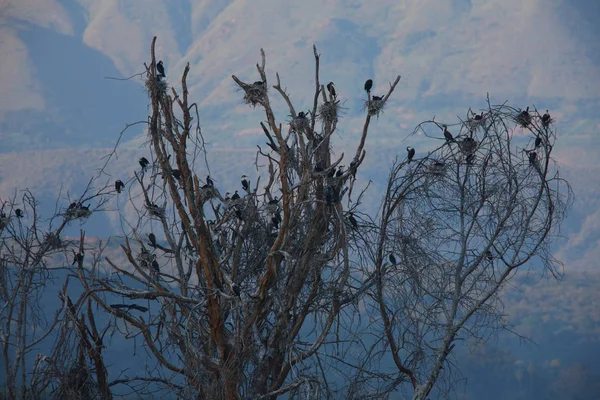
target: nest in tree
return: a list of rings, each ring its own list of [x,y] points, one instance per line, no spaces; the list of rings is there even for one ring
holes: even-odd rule
[[[521,127],[526,128],[531,122],[531,116],[528,111],[521,111],[515,118],[515,120]]]
[[[297,116],[290,121],[290,126],[296,131],[302,131],[308,129],[310,125],[310,121],[309,120],[303,112],[300,112]]]
[[[145,87],[148,94],[152,93],[154,88],[159,96],[164,96],[167,92],[168,87],[167,83],[165,79],[157,75],[155,81],[153,81],[150,73],[145,82]]]
[[[250,85],[242,86],[245,93],[243,100],[244,100],[244,103],[250,105],[254,107],[262,102],[266,94],[267,90],[266,82],[262,81],[257,81]]]
[[[92,213],[93,212],[89,210],[89,206],[87,206],[77,205],[76,207],[66,211],[66,218],[70,220],[73,219],[83,219],[89,217]]]
[[[381,97],[377,96],[373,96],[371,100],[369,100],[365,101],[365,107],[367,110],[369,115],[372,116],[379,116],[380,114],[383,110],[385,105],[385,101],[383,96]]]
[[[210,186],[208,187],[202,187],[199,192],[200,194],[200,201],[203,203],[213,198],[217,197],[218,192],[217,191],[214,187]]]
[[[62,241],[58,235],[53,233],[47,233],[44,237],[44,242],[48,247],[50,249],[58,249],[63,247],[63,245]]]
[[[332,102],[328,101],[319,106],[318,113],[318,118],[322,121],[328,123],[332,123],[337,121],[339,112],[340,110],[339,101]]]
[[[440,161],[436,160],[428,166],[428,169],[431,174],[438,176],[442,176],[445,174],[446,168],[446,164]]]
[[[147,204],[146,207],[150,214],[150,215],[155,217],[162,218],[165,216],[165,208],[152,203],[153,204]]]
[[[462,153],[467,156],[472,154],[476,151],[478,144],[478,142],[474,139],[470,137],[468,137],[459,142],[459,147]]]

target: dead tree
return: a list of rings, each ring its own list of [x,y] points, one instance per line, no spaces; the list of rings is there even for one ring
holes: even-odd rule
[[[319,351],[325,343],[331,341],[342,310],[350,304],[351,274],[357,269],[349,255],[357,242],[357,236],[353,231],[357,222],[341,204],[349,196],[358,170],[365,157],[364,147],[372,114],[366,116],[361,139],[352,158],[341,168],[343,154],[335,161],[331,156],[331,139],[339,119],[339,102],[325,91],[319,80],[319,55],[314,47],[316,65],[314,99],[309,111],[296,111],[277,73],[273,85],[267,75],[265,53],[257,67],[259,80],[251,83],[232,76],[243,93],[244,102],[265,112],[266,122],[260,124],[267,139],[268,149],[259,148],[257,155],[259,175],[255,182],[247,182],[229,197],[211,178],[204,152],[197,105],[188,98],[187,77],[191,67],[186,66],[177,91],[156,71],[155,39],[152,43],[146,81],[151,111],[148,121],[148,137],[152,158],[136,175],[131,202],[139,212],[139,221],[130,221],[122,246],[124,261],[108,257],[94,265],[95,274],[80,267],[79,277],[89,296],[105,311],[138,331],[152,355],[165,369],[180,377],[184,383],[181,395],[187,398],[235,399],[246,398],[272,399],[287,393],[293,396],[308,391],[328,393],[326,372],[320,367]],[[135,301],[145,299],[148,311],[141,314],[122,307],[111,307],[111,295]],[[289,107],[290,119],[280,123],[270,106],[278,97]],[[397,76],[380,105],[389,98],[399,81]],[[153,229],[150,242],[148,228]]]
[[[106,186],[94,192],[90,184],[82,195],[57,209],[51,218],[45,219],[41,215],[38,202],[28,189],[20,196],[15,195],[10,199],[0,202],[0,340],[3,374],[6,378],[5,393],[8,399],[42,398],[50,383],[45,371],[47,358],[41,350],[50,345],[57,326],[61,324],[65,315],[65,309],[61,307],[50,311],[44,303],[44,297],[57,295],[49,289],[60,279],[64,279],[65,272],[73,264],[83,261],[84,246],[63,237],[63,230],[71,223],[85,221],[93,212],[103,208]]]
[[[373,376],[367,371],[359,371],[354,379],[354,393],[361,398],[369,398],[374,393],[382,399],[399,388],[416,400],[426,399],[436,385],[443,378],[452,383],[452,348],[466,338],[482,338],[493,330],[505,327],[499,290],[516,275],[537,265],[555,276],[560,275],[560,262],[552,257],[550,248],[572,199],[571,187],[560,176],[552,155],[557,132],[538,115],[525,127],[518,122],[519,111],[506,105],[494,106],[488,103],[488,110],[476,121],[459,122],[449,128],[454,130],[453,142],[444,141],[443,128],[435,121],[424,122],[416,129],[444,144],[415,162],[397,161],[391,170],[377,228],[370,231],[363,244],[366,273],[375,273],[376,284],[365,299],[373,323],[370,327],[373,336],[383,338],[382,351],[376,355],[376,360],[391,359],[398,372],[392,374]]]

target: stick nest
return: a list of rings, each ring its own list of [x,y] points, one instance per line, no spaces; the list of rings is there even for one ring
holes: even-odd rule
[[[382,113],[383,110],[385,106],[385,101],[383,97],[373,96],[374,97],[370,100],[365,101],[364,106],[370,116],[375,116],[379,117],[380,113]]]
[[[250,85],[241,86],[245,93],[243,100],[245,104],[252,105],[250,106],[255,107],[263,101],[267,92],[266,82],[261,81],[257,81]]]
[[[318,118],[322,121],[328,123],[333,123],[337,121],[340,110],[339,100],[332,102],[328,101],[319,106],[318,113]]]

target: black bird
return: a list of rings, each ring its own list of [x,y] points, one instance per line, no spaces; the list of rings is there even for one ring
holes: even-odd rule
[[[543,127],[548,127],[551,122],[551,118],[547,109],[546,112],[542,117],[542,123]]]
[[[150,243],[150,244],[152,247],[156,247],[157,246],[156,239],[155,235],[152,233],[151,232],[148,236]]]
[[[530,151],[528,155],[529,161],[531,165],[535,165],[535,163],[537,159],[537,153],[533,151]]]
[[[394,253],[390,253],[388,259],[389,257],[389,260],[392,265],[396,265],[397,263],[397,261],[394,255],[392,254]]]
[[[156,274],[160,273],[160,267],[156,259],[154,259],[151,264],[151,266],[153,270]]]
[[[237,189],[231,198],[231,200],[236,200],[240,199],[240,194],[239,196]]]
[[[270,205],[274,205],[278,204],[279,200],[278,197],[275,197],[267,203]]]
[[[233,282],[231,286],[234,293],[237,297],[240,297],[241,293],[240,289],[238,285],[234,283]]]
[[[354,229],[358,229],[358,223],[356,219],[353,214],[353,213],[350,212],[348,215],[348,219]]]
[[[365,83],[364,85],[364,89],[367,93],[371,93],[370,92],[373,86],[373,81],[372,79],[368,79]]]
[[[306,113],[302,111],[301,110],[298,114],[298,118],[306,118]]]
[[[22,218],[23,216],[23,211],[21,209],[17,208],[15,211],[16,217],[18,218]]]
[[[68,211],[74,210],[77,206],[77,202],[72,202],[69,206],[67,210]]]
[[[182,180],[181,179],[181,174],[179,170],[177,169],[173,169],[172,172],[173,177],[178,181]]]
[[[147,158],[143,157],[142,156],[139,160],[139,164],[142,168],[142,170],[145,170],[149,164],[149,162]]]
[[[242,186],[245,191],[248,191],[250,187],[250,184],[248,180],[246,175],[242,175],[241,178],[241,182]]]
[[[445,125],[443,125],[444,130],[443,133],[446,140],[446,142],[450,142],[454,141],[453,135],[447,130],[447,126]]]
[[[156,67],[159,74],[159,77],[163,77],[164,78],[166,76],[162,60],[157,63]]]
[[[474,120],[475,120],[479,121],[483,119],[483,116],[484,112],[482,111],[480,115],[478,114],[474,115]]]
[[[115,191],[116,189],[117,193],[121,193],[122,189],[125,187],[124,183],[120,180],[116,180],[115,183]]]
[[[340,177],[344,174],[343,167],[344,166],[340,166],[337,171],[335,175],[335,176],[339,178]]]
[[[373,96],[372,99],[374,101],[379,101],[383,100],[383,96]]]
[[[252,84],[255,86],[264,86],[266,82],[264,81],[256,81]]]
[[[489,250],[487,250],[486,253],[486,257],[488,261],[493,261],[493,257],[494,259],[492,252]]]
[[[72,265],[83,262],[84,256],[82,253],[75,253]]]
[[[329,173],[326,175],[331,178],[331,177],[335,176],[336,172],[336,168],[334,166]]]
[[[408,163],[410,163],[415,155],[415,149],[409,146],[406,149],[408,153]]]
[[[327,85],[327,88],[330,94],[333,98],[334,99],[336,99],[336,92],[334,87],[334,83],[333,82],[329,82]]]
[[[475,158],[475,154],[472,153],[467,155],[466,160],[467,164],[470,165],[472,164]]]
[[[537,136],[535,140],[535,148],[538,148],[542,143],[542,138],[539,136]]]
[[[214,185],[214,183],[212,179],[211,179],[209,175],[207,175],[206,181],[208,186],[213,187]]]

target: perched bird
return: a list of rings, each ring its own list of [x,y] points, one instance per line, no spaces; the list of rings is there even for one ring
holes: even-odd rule
[[[231,200],[236,200],[240,199],[240,194],[239,196],[237,189],[231,198]]]
[[[165,76],[165,71],[162,60],[157,63],[156,67],[160,77],[164,78],[166,75]]]
[[[371,93],[370,92],[373,86],[373,81],[372,79],[368,79],[365,83],[364,85],[364,89],[367,93]]]
[[[151,266],[154,272],[158,274],[159,272],[160,274],[160,267],[155,258],[151,263]]]
[[[388,259],[389,257],[389,260],[392,265],[396,265],[397,263],[397,261],[393,253],[390,253]]]
[[[478,114],[474,115],[474,120],[479,121],[483,119],[484,112],[482,110],[481,114]]]
[[[17,208],[16,210],[15,208],[15,213],[17,218],[21,218],[25,215],[23,215],[23,211],[21,209]]]
[[[547,109],[546,112],[542,117],[542,123],[543,127],[547,128],[552,121],[550,115]]]
[[[493,261],[493,257],[494,259],[492,252],[489,250],[487,250],[486,253],[486,257],[488,261]]]
[[[82,263],[84,258],[84,255],[81,253],[75,253],[72,265],[74,265],[78,263]]]
[[[68,211],[74,210],[77,206],[77,202],[72,202],[69,206],[67,210]]]
[[[336,92],[334,87],[334,83],[333,82],[329,82],[327,85],[327,87],[329,94],[334,98],[332,99],[336,99]]]
[[[207,175],[206,181],[208,186],[212,187],[214,186],[214,182],[213,181],[210,177],[211,176]]]
[[[120,180],[116,180],[115,183],[115,191],[116,189],[117,193],[121,193],[122,189],[125,187],[124,183]]]
[[[232,283],[231,286],[233,291],[235,295],[235,296],[240,297],[241,293],[241,291],[238,285],[234,283]]]
[[[241,182],[242,186],[245,191],[249,191],[250,187],[250,185],[249,180],[248,180],[246,175],[242,175],[241,178]]]
[[[155,235],[153,233],[149,233],[151,234],[148,234],[148,238],[152,247],[156,247],[157,246],[156,239]]]
[[[172,174],[174,178],[178,181],[182,180],[181,179],[181,174],[179,170],[177,169],[172,169]]]
[[[372,98],[373,101],[379,101],[383,100],[383,96],[375,96],[375,94]]]
[[[537,153],[533,151],[530,151],[528,155],[529,161],[531,165],[535,165],[535,163],[537,159]]]
[[[340,177],[344,174],[343,166],[339,166],[337,171],[335,175],[335,176],[339,178]]]
[[[358,229],[358,223],[352,212],[348,213],[348,219],[354,230]]]
[[[444,130],[443,133],[447,143],[449,142],[453,142],[454,140],[453,135],[447,130],[447,126],[445,125],[443,125]]]
[[[415,149],[409,146],[406,149],[408,153],[408,163],[410,163],[415,155]]]
[[[275,197],[267,203],[270,205],[274,205],[278,204],[279,200],[278,197]]]
[[[149,164],[149,162],[147,158],[143,157],[142,156],[139,160],[139,164],[142,168],[142,170],[146,170],[146,169]]]
[[[540,136],[536,136],[535,143],[534,142],[535,148],[538,148],[542,143],[542,138]]]

